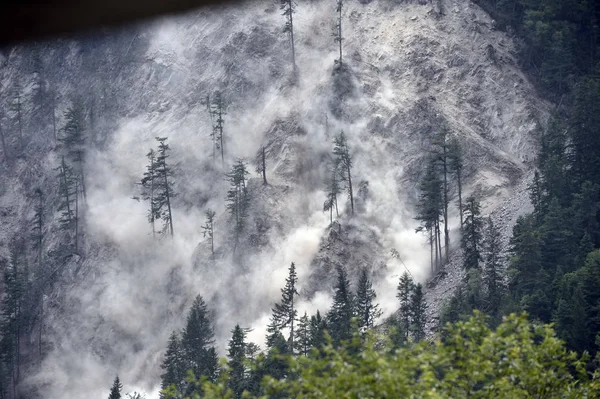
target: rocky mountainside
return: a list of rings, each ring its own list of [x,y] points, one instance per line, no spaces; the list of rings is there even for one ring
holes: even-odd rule
[[[402,1],[347,2],[344,8],[344,68],[334,67],[337,51],[331,35],[335,14],[334,2],[299,1],[295,18],[297,79],[293,78],[288,46],[278,5],[271,2],[248,2],[232,8],[214,8],[131,27],[5,49],[0,52],[1,121],[8,147],[0,174],[0,255],[7,257],[11,236],[28,234],[36,187],[46,194],[45,252],[55,281],[45,289],[44,314],[23,344],[24,378],[20,386],[27,398],[105,398],[111,380],[118,373],[129,391],[142,390],[157,398],[161,359],[169,333],[183,325],[186,309],[199,292],[214,311],[218,344],[222,348],[236,322],[253,329],[248,338],[262,345],[271,305],[278,296],[290,262],[297,263],[302,299],[300,311],[327,311],[336,264],[345,266],[354,280],[361,266],[369,267],[377,278],[375,285],[386,316],[396,310],[395,287],[405,266],[419,282],[430,280],[429,253],[424,236],[415,233],[414,206],[432,136],[445,122],[466,150],[466,194],[477,193],[483,200],[485,214],[493,214],[508,235],[517,215],[529,206],[522,193],[532,165],[536,130],[545,123],[549,105],[538,96],[517,65],[514,39],[495,29],[490,17],[468,0]],[[87,157],[85,166],[87,198],[82,207],[82,248],[77,255],[62,257],[65,237],[58,229],[56,166],[59,162],[59,145],[54,132],[64,125],[63,112],[73,100],[83,103],[86,110]],[[175,169],[174,236],[153,240],[146,217],[147,203],[134,200],[155,136],[167,136]],[[250,208],[246,231],[234,250],[232,226],[224,201],[228,185],[223,176],[238,157],[253,160],[261,145],[266,147],[268,186],[254,173],[249,180]],[[356,211],[352,216],[345,200],[340,202],[340,217],[329,227],[329,215],[323,212],[324,183],[331,158],[333,136],[343,130],[348,137],[354,163]],[[225,120],[225,161],[212,159],[211,119],[202,100],[220,89],[228,104]],[[427,292],[432,320],[457,278],[458,267],[449,267],[446,277],[438,277]],[[215,209],[215,258],[202,232],[206,208]],[[13,93],[21,85],[24,145],[20,142]],[[451,246],[458,248],[458,211],[452,206]],[[37,352],[40,327],[43,338],[42,358]],[[400,254],[399,260],[389,255],[393,248]]]

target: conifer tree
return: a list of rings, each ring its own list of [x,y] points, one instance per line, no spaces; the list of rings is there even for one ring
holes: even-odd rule
[[[230,189],[228,190],[226,199],[227,203],[226,207],[230,212],[235,222],[235,226],[234,230],[236,234],[236,242],[243,229],[249,203],[249,199],[246,186],[246,176],[249,174],[244,163],[240,158],[232,168],[231,172],[226,175],[227,178],[230,183]]]
[[[310,321],[310,330],[311,346],[317,348],[321,348],[325,343],[325,338],[324,333],[326,329],[326,321],[321,316],[320,311],[317,310],[316,314],[311,316]]]
[[[494,316],[499,312],[504,289],[504,285],[501,270],[501,250],[500,233],[495,226],[491,217],[488,217],[483,246],[483,252],[484,268],[483,281],[485,285],[487,298],[486,299],[489,313]]]
[[[461,242],[464,254],[464,259],[463,266],[467,272],[472,269],[478,269],[481,258],[482,230],[483,222],[480,213],[480,203],[472,196],[466,199],[464,214],[465,218],[464,225],[464,230]]]
[[[295,52],[294,32],[293,19],[293,14],[295,13],[296,3],[292,0],[280,0],[280,9],[282,10],[282,14],[286,20],[284,27],[283,32],[288,34],[289,39],[291,48],[291,59],[294,72],[296,71]]]
[[[296,288],[297,280],[297,276],[294,263],[292,262],[289,267],[285,285],[283,289],[281,289],[282,297],[280,302],[275,304],[275,307],[272,309],[273,313],[273,320],[276,326],[280,329],[289,327],[290,331],[288,342],[289,342],[289,347],[293,349],[295,347],[294,342],[294,322],[297,317],[297,310],[295,307],[295,297],[299,295]]]
[[[336,216],[339,217],[337,198],[341,191],[338,180],[338,174],[337,167],[333,166],[331,171],[330,178],[326,182],[326,186],[327,194],[323,209],[325,211],[330,211],[330,225],[333,221],[333,210],[335,206]]]
[[[382,312],[379,307],[379,304],[375,302],[376,298],[375,290],[372,287],[372,282],[369,278],[368,272],[366,267],[362,267],[358,283],[356,297],[356,312],[358,316],[358,325],[361,330],[365,330],[374,327],[375,321],[381,316]]]
[[[397,296],[400,305],[399,314],[399,329],[404,335],[404,340],[406,339],[411,328],[411,298],[413,297],[413,293],[415,289],[415,285],[411,276],[405,271],[400,278],[397,290]]]
[[[84,166],[86,151],[85,143],[86,139],[84,133],[84,111],[82,106],[79,102],[75,102],[65,111],[65,126],[61,129],[62,137],[58,140],[63,144],[64,154],[72,164],[76,178],[80,181],[83,195],[85,199],[86,194],[85,185]]]
[[[61,159],[61,163],[57,169],[59,183],[58,192],[60,200],[57,210],[61,213],[59,220],[59,223],[62,230],[72,232],[74,233],[75,246],[75,252],[78,252],[78,221],[79,217],[78,200],[78,190],[79,192],[78,182],[71,167],[66,162],[64,156]]]
[[[116,376],[116,377],[111,388],[110,393],[108,397],[108,399],[121,399],[122,397],[121,392],[123,388],[123,386],[121,382],[120,381],[118,376]]]
[[[34,207],[34,214],[31,223],[31,237],[33,250],[37,251],[37,258],[39,270],[42,271],[43,257],[43,250],[44,228],[44,197],[40,188],[35,189],[36,203]]]
[[[352,159],[350,153],[350,151],[345,134],[342,131],[334,140],[334,148],[333,153],[336,158],[336,164],[339,168],[341,180],[347,182],[347,188],[348,194],[351,204],[351,213],[354,214],[354,205],[351,173],[352,165]]]
[[[229,342],[228,349],[229,380],[228,381],[229,388],[233,391],[235,399],[241,399],[247,384],[246,355],[246,344],[245,340],[246,336],[246,332],[237,324],[232,331],[232,337]]]
[[[25,242],[22,238],[16,237],[9,242],[9,264],[4,266],[4,297],[2,298],[1,315],[2,315],[0,337],[1,358],[11,374],[10,376],[14,390],[20,379],[21,351],[21,335],[27,325],[26,302],[29,287],[28,280],[29,279],[28,272],[27,260],[25,256],[26,247]]]
[[[154,186],[156,190],[154,198],[155,205],[154,209],[163,221],[163,227],[162,232],[165,233],[169,232],[172,237],[174,233],[173,226],[171,199],[176,196],[173,187],[172,177],[174,173],[171,167],[166,163],[170,155],[170,149],[168,144],[166,143],[167,137],[155,137],[158,143],[158,147],[154,164]]]
[[[449,143],[448,155],[449,159],[449,169],[456,179],[458,199],[458,203],[460,220],[460,227],[462,232],[463,224],[463,213],[462,190],[462,182],[464,165],[464,161],[463,157],[462,148],[459,141],[456,137],[453,137]]]
[[[217,141],[216,133],[214,127],[212,107],[212,103],[211,99],[210,94],[207,94],[205,99],[201,103],[206,106],[206,110],[209,114],[211,130],[210,134],[212,145],[212,155],[213,163],[216,159]]]
[[[341,68],[342,64],[342,41],[344,40],[342,34],[342,20],[343,0],[337,0],[336,4],[336,8],[337,16],[333,34],[334,40],[339,46],[339,58],[338,62]]]
[[[206,376],[213,381],[216,377],[218,362],[213,346],[214,342],[214,334],[212,324],[209,316],[207,307],[202,297],[199,294],[195,299],[189,312],[187,318],[187,322],[182,334],[181,344],[186,360],[186,369],[191,369],[196,377]]]
[[[448,138],[448,133],[447,129],[444,125],[435,136],[432,143],[433,145],[433,158],[442,175],[442,216],[444,224],[444,250],[445,260],[448,261],[450,243],[449,239],[448,220],[449,192],[448,175],[449,175],[451,158],[450,153],[450,144]]]
[[[18,130],[19,134],[19,140],[20,150],[24,149],[23,125],[22,114],[22,93],[23,89],[19,80],[20,79],[16,79],[13,84],[13,88],[12,99],[10,105],[10,109],[16,113]]]
[[[224,165],[224,124],[225,122],[224,117],[226,114],[226,105],[223,97],[221,92],[217,91],[213,96],[211,106],[211,112],[213,123],[213,139],[215,140],[217,149],[220,149],[221,153],[222,161],[222,165]]]
[[[546,196],[544,190],[541,177],[538,168],[534,172],[534,176],[531,183],[528,187],[530,201],[534,208],[533,213],[537,219],[541,222],[543,214],[545,213],[546,207]]]
[[[214,218],[216,214],[213,210],[209,209],[205,212],[206,221],[203,227],[202,225],[203,231],[203,236],[204,238],[208,237],[211,244],[211,255],[214,259]]]
[[[417,283],[414,287],[410,300],[410,305],[411,329],[413,337],[415,341],[420,341],[425,338],[426,306],[421,284]]]
[[[352,335],[352,327],[351,320],[355,315],[355,311],[354,298],[350,289],[350,282],[348,279],[346,271],[343,267],[339,266],[337,268],[338,275],[334,291],[333,304],[327,315],[327,326],[335,344],[338,345],[343,341],[349,340]]]
[[[161,377],[161,391],[173,385],[179,390],[183,387],[186,375],[186,367],[185,356],[179,336],[177,332],[173,331],[169,338],[167,349],[161,367],[164,371]],[[161,399],[165,396],[161,394]]]
[[[255,167],[256,165],[255,171],[260,175],[262,175],[263,179],[263,184],[267,186],[266,169],[266,162],[265,147],[263,144],[259,150],[256,156],[255,161]]]
[[[295,349],[297,354],[304,356],[308,356],[312,344],[311,329],[310,320],[306,311],[303,316],[299,318],[298,323],[298,327],[296,331],[296,337],[294,341]]]
[[[426,231],[429,237],[431,257],[431,268],[432,272],[441,266],[441,244],[439,239],[440,233],[440,221],[443,198],[442,197],[442,183],[438,176],[434,160],[430,160],[427,166],[426,172],[419,185],[419,194],[417,206],[417,215],[415,219],[421,222],[417,232]]]
[[[142,199],[149,202],[148,220],[151,225],[153,238],[155,237],[156,230],[155,225],[155,221],[161,218],[161,213],[158,207],[159,203],[155,200],[158,186],[157,173],[156,153],[152,148],[146,155],[149,162],[144,173],[141,183],[142,191]]]

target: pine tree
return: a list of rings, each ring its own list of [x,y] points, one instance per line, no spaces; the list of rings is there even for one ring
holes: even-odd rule
[[[249,174],[244,163],[240,158],[232,168],[231,172],[226,175],[227,178],[230,183],[230,189],[228,190],[226,199],[227,203],[226,207],[230,212],[235,221],[235,226],[234,230],[236,234],[236,243],[244,227],[245,219],[247,215],[247,210],[249,202],[249,198],[246,186],[246,176]]]
[[[346,271],[343,267],[339,266],[337,268],[338,275],[334,291],[333,304],[327,315],[327,325],[335,344],[339,345],[342,341],[346,341],[350,339],[352,335],[352,326],[351,321],[355,314],[354,298],[350,289],[350,282],[348,279]]]
[[[500,233],[495,226],[491,217],[488,217],[483,246],[484,271],[483,280],[485,285],[487,298],[486,299],[489,314],[494,316],[498,314],[504,290],[504,284],[501,272],[501,250]]]
[[[155,200],[158,186],[157,174],[156,153],[152,148],[146,155],[149,161],[141,181],[142,193],[142,199],[149,202],[148,220],[151,225],[153,238],[155,238],[155,221],[161,218],[161,213],[158,207],[159,203]]]
[[[341,180],[347,182],[347,188],[348,194],[351,204],[351,213],[354,214],[354,204],[351,174],[352,164],[352,159],[350,155],[350,151],[345,134],[342,132],[334,138],[334,148],[333,153],[336,158],[336,164],[339,168]]]
[[[295,73],[296,70],[295,53],[294,31],[293,22],[293,14],[295,13],[296,3],[292,0],[280,0],[280,8],[283,12],[282,14],[286,20],[284,27],[283,32],[288,34],[289,39],[291,48],[291,55],[292,65]]]
[[[108,399],[121,399],[122,397],[121,392],[123,388],[123,386],[121,382],[120,381],[118,376],[116,376],[109,394]]]
[[[290,331],[288,342],[290,348],[294,348],[294,322],[297,317],[297,310],[295,307],[295,296],[299,295],[296,288],[297,280],[297,276],[294,263],[292,262],[288,270],[288,276],[286,279],[286,283],[283,289],[281,289],[282,297],[281,301],[275,304],[275,307],[272,309],[273,313],[273,320],[276,326],[280,329],[289,327]]]
[[[483,221],[480,215],[480,203],[472,196],[466,199],[464,214],[465,215],[464,230],[461,242],[464,254],[464,259],[463,266],[466,271],[473,269],[478,269],[481,258],[482,230]]]
[[[216,158],[217,142],[216,132],[214,128],[212,105],[210,94],[207,94],[205,99],[201,103],[206,106],[206,109],[209,115],[210,121],[211,130],[210,134],[212,145],[212,157],[214,162]]]
[[[226,114],[225,110],[226,106],[224,99],[221,92],[217,91],[213,96],[211,106],[211,113],[213,120],[213,138],[217,145],[217,149],[221,150],[222,161],[222,165],[224,165],[224,124],[225,122],[224,117]]]
[[[448,130],[444,125],[433,139],[433,152],[432,156],[437,168],[441,169],[442,181],[442,216],[444,223],[444,244],[445,260],[447,261],[449,257],[449,249],[450,243],[448,225],[449,188],[448,178],[450,166],[450,144],[448,138]]]
[[[232,331],[232,336],[228,346],[228,354],[229,376],[228,385],[234,394],[234,398],[238,399],[242,398],[242,394],[246,388],[247,380],[247,372],[245,364],[246,360],[246,344],[245,340],[246,336],[246,332],[237,324]]]
[[[212,324],[209,316],[207,307],[202,297],[199,294],[195,299],[188,314],[186,326],[182,333],[181,345],[186,358],[186,369],[191,369],[196,377],[206,376],[213,381],[216,376],[217,366],[216,352],[214,352],[214,334]]]
[[[75,247],[75,253],[78,253],[78,221],[79,217],[78,200],[78,182],[71,167],[67,165],[63,155],[60,166],[55,169],[58,173],[59,186],[58,187],[58,193],[60,201],[57,209],[60,213],[59,223],[62,230],[74,233]]]
[[[28,311],[31,305],[28,301],[32,292],[29,280],[29,272],[26,254],[26,240],[19,236],[14,236],[8,244],[9,256],[9,263],[3,265],[0,260],[0,266],[3,266],[4,282],[4,295],[2,299],[0,310],[2,315],[0,326],[0,359],[6,365],[6,369],[10,374],[11,384],[14,390],[20,379],[21,353],[21,338],[24,332],[29,328],[32,314]]]
[[[411,328],[411,300],[415,287],[412,277],[405,271],[400,278],[397,290],[397,296],[400,305],[399,312],[399,329],[404,335],[404,340],[406,339]]]
[[[13,86],[12,100],[10,104],[10,109],[16,113],[17,121],[19,136],[19,141],[20,149],[23,150],[25,146],[23,132],[22,107],[22,93],[23,89],[20,83],[19,79],[15,79]]]
[[[439,241],[439,228],[443,200],[442,197],[442,183],[438,176],[434,160],[430,160],[427,166],[426,172],[419,185],[419,196],[417,206],[417,215],[415,219],[421,222],[417,232],[426,231],[429,237],[431,257],[431,271],[433,272],[441,266],[441,245]]]
[[[36,251],[39,270],[42,271],[43,259],[43,250],[44,228],[44,197],[41,189],[37,188],[35,191],[37,201],[34,208],[34,214],[31,223],[31,233],[32,249]]]
[[[86,138],[84,134],[84,111],[80,103],[74,101],[72,106],[67,109],[65,113],[65,124],[61,131],[63,134],[59,141],[63,144],[64,154],[72,164],[74,169],[75,175],[80,182],[84,199],[86,195],[85,185],[84,166],[86,151],[86,145],[85,147]]]
[[[337,0],[336,4],[336,8],[337,16],[336,23],[334,27],[333,38],[334,36],[334,42],[339,45],[339,58],[338,62],[341,68],[342,64],[342,41],[344,40],[342,34],[342,20],[343,0]]]
[[[454,137],[450,140],[448,149],[449,165],[449,169],[454,176],[456,180],[457,185],[458,203],[460,219],[460,227],[462,231],[464,221],[463,220],[463,213],[462,190],[462,176],[464,167],[464,163],[462,149],[460,143],[456,137]]]
[[[183,387],[186,375],[186,367],[185,356],[179,336],[174,330],[169,338],[167,349],[161,367],[164,371],[161,377],[161,391],[173,385],[179,390]],[[161,399],[165,396],[161,394]]]
[[[296,330],[296,337],[294,341],[295,349],[298,354],[304,356],[308,356],[312,343],[310,319],[305,311],[303,316],[299,318],[298,323],[298,327]]]
[[[426,309],[426,305],[421,283],[417,283],[412,292],[410,300],[410,310],[409,312],[411,320],[410,330],[412,331],[412,334],[415,341],[422,341],[425,337]]]
[[[262,175],[263,179],[263,184],[267,186],[266,169],[266,163],[265,146],[261,146],[261,147],[258,152],[255,159],[255,167],[256,165],[255,171],[260,175]]]
[[[338,172],[336,166],[333,166],[331,172],[330,178],[326,182],[326,186],[327,194],[326,199],[324,203],[323,211],[330,211],[330,225],[333,221],[333,210],[335,206],[336,216],[339,217],[337,198],[341,191],[338,181]]]
[[[168,144],[166,143],[167,137],[156,137],[158,144],[158,148],[154,166],[155,174],[153,180],[156,191],[154,198],[155,205],[154,209],[163,221],[163,233],[169,232],[172,237],[174,233],[173,226],[171,199],[176,196],[173,187],[172,177],[174,173],[171,167],[166,163],[170,155],[170,149]]]
[[[358,315],[358,325],[361,330],[366,330],[374,327],[375,321],[381,316],[382,312],[376,302],[376,295],[375,291],[372,287],[372,282],[369,278],[367,268],[363,267],[361,270],[357,288],[356,301],[356,312]]]
[[[540,175],[539,170],[536,169],[534,172],[534,176],[532,181],[528,188],[530,201],[534,208],[533,213],[537,219],[541,221],[542,217],[546,210],[546,196],[544,192],[544,188],[542,183],[542,179]]]
[[[206,225],[202,226],[203,230],[203,237],[209,236],[208,237],[211,244],[211,255],[214,259],[214,218],[216,214],[213,210],[209,209],[205,212],[206,220],[205,224]]]
[[[509,282],[509,288],[513,296],[520,298],[531,293],[536,284],[536,278],[542,266],[541,249],[539,234],[535,228],[534,219],[534,215],[519,216],[513,229],[513,233],[509,243],[510,245],[509,250],[511,254],[510,265],[509,264],[511,278]]]
[[[311,346],[315,348],[321,348],[325,343],[325,338],[324,333],[327,328],[325,320],[321,316],[319,310],[316,314],[311,316],[310,320],[310,324],[309,331],[310,329]]]

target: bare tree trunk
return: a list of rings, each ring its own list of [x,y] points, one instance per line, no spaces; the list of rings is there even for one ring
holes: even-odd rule
[[[339,45],[339,58],[340,68],[342,65],[342,8],[340,5],[339,9],[338,24]]]
[[[459,205],[460,223],[460,230],[462,233],[464,221],[463,220],[463,216],[462,195],[462,184],[461,173],[460,168],[457,172],[457,176],[458,194]]]
[[[78,182],[76,179],[75,184],[75,253],[79,254],[78,247],[78,231],[79,219],[78,198]]]
[[[267,185],[266,172],[266,165],[265,148],[263,145],[262,150],[262,165],[263,183],[265,185]]]
[[[444,191],[444,233],[445,255],[445,261],[447,262],[449,258],[449,248],[450,244],[448,224],[448,206],[449,202],[448,193],[448,183],[447,179],[448,173],[448,165],[447,146],[446,141],[444,138],[443,157]]]
[[[345,166],[347,166],[347,170],[349,187],[349,192],[351,203],[351,213],[354,214],[354,207],[353,196],[352,183],[351,178],[350,167],[349,163]],[[347,152],[347,147],[346,150]]]
[[[166,198],[168,211],[169,219],[169,224],[171,236],[175,235],[174,234],[173,224],[172,219],[172,214],[170,200],[170,194],[169,190],[168,179],[166,169],[166,163],[164,166],[165,170],[164,181],[165,179],[165,184]]]
[[[294,33],[293,24],[292,0],[288,0],[288,4],[290,12],[289,12],[290,34],[291,45],[292,57],[292,61],[294,73],[296,72],[295,51]]]
[[[432,275],[434,272],[434,262],[433,247],[434,243],[433,236],[433,229],[430,228],[429,230],[429,234],[430,252],[430,263]]]

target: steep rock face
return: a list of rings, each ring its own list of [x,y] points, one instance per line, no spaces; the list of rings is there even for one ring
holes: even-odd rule
[[[4,257],[12,234],[27,235],[35,187],[41,187],[48,197],[46,250],[55,281],[47,289],[44,322],[45,357],[41,364],[32,348],[27,356],[29,378],[23,384],[28,397],[91,397],[103,397],[116,372],[132,391],[136,387],[156,394],[162,353],[169,333],[184,324],[185,311],[196,294],[201,293],[214,310],[218,342],[222,346],[235,322],[253,328],[250,339],[262,343],[265,324],[291,261],[297,262],[303,310],[326,312],[336,265],[346,266],[352,278],[363,265],[373,269],[382,306],[388,314],[395,310],[396,277],[407,267],[418,281],[426,281],[429,269],[424,237],[414,234],[413,206],[432,135],[446,122],[466,150],[466,193],[482,194],[486,213],[494,212],[501,219],[513,220],[526,201],[509,202],[516,190],[522,190],[532,160],[535,128],[544,121],[547,105],[539,99],[516,65],[513,40],[494,29],[491,19],[468,0],[444,0],[429,4],[387,2],[349,2],[345,9],[344,68],[333,67],[337,54],[331,35],[335,5],[322,2],[300,2],[295,19],[298,80],[293,84],[286,39],[281,33],[283,21],[274,3],[247,3],[235,8],[204,10],[122,30],[4,50],[0,56],[4,115],[1,120],[13,156],[0,172],[0,249]],[[54,173],[60,149],[54,135],[51,105],[55,104],[56,126],[64,125],[63,113],[73,96],[85,105],[89,152],[86,163],[88,194],[82,219],[83,241],[81,256],[68,256],[56,223],[57,188]],[[146,163],[145,155],[156,136],[168,136],[176,169],[174,209],[175,238],[152,241],[146,217],[146,204],[132,200]],[[247,185],[251,201],[246,231],[234,251],[231,223],[223,202],[228,185],[223,176],[237,157],[253,160],[260,146],[266,145],[269,186],[253,173]],[[323,185],[331,159],[332,138],[342,130],[347,134],[354,161],[356,212],[352,217],[342,194],[339,220],[329,229],[329,215],[322,212],[324,198]],[[219,89],[228,101],[225,129],[225,166],[212,158],[211,121],[202,100]],[[14,112],[6,107],[17,79],[23,88],[26,146],[20,148]],[[216,210],[214,260],[201,229],[206,207]],[[437,309],[452,287],[429,290],[430,309]],[[39,84],[45,85],[45,98],[35,99]],[[26,342],[35,348],[36,328]],[[400,260],[389,256],[392,247],[400,252]],[[451,228],[456,226],[457,213],[453,207]],[[453,232],[452,246],[459,240]]]

